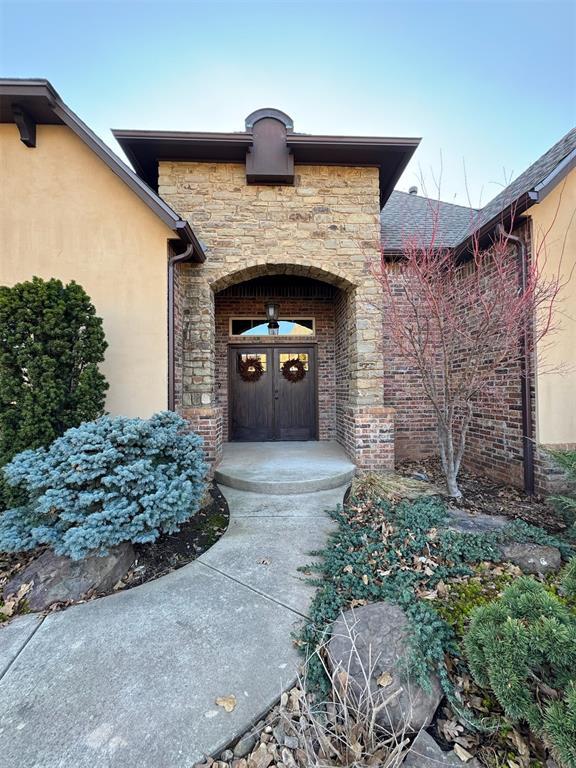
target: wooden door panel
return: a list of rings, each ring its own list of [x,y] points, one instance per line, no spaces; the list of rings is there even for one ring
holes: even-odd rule
[[[316,379],[314,347],[288,349],[279,347],[274,350],[275,422],[275,435],[277,440],[311,440],[316,438],[316,408],[315,377]],[[303,362],[305,369],[305,374],[303,379],[294,382],[286,379],[281,370],[283,363],[293,358],[298,358]]]
[[[230,369],[230,407],[231,411],[230,426],[230,439],[241,441],[266,441],[274,439],[274,432],[272,350],[234,347],[230,349],[229,363]],[[258,381],[243,381],[239,371],[239,356],[258,356],[263,364],[265,369]]]
[[[236,441],[309,440],[317,439],[316,388],[316,363],[314,346],[279,347],[230,347],[229,358],[229,379],[230,439]],[[266,370],[257,381],[244,381],[240,374],[238,360],[242,357],[259,356]],[[282,362],[298,356],[304,362],[306,370],[304,378],[296,382],[288,381],[281,372]]]

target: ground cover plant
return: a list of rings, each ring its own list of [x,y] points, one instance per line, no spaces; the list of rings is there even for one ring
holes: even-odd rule
[[[401,605],[411,621],[411,666],[425,688],[431,671],[437,672],[446,697],[433,726],[435,737],[447,747],[457,745],[475,755],[488,768],[526,768],[545,764],[546,749],[538,734],[510,719],[491,689],[485,689],[474,680],[463,651],[463,637],[475,608],[491,604],[510,585],[522,576],[520,568],[501,561],[500,544],[509,541],[530,541],[558,546],[566,560],[574,553],[569,544],[521,521],[514,521],[496,534],[464,534],[446,530],[447,513],[444,501],[438,496],[424,496],[402,501],[387,499],[376,476],[367,475],[355,482],[345,508],[334,512],[338,527],[322,554],[321,562],[309,569],[318,587],[307,622],[296,640],[309,658],[318,649],[321,657],[329,627],[342,610],[371,602],[388,601]],[[308,685],[321,696],[326,698],[331,686],[319,656],[309,664]],[[546,589],[561,591],[561,587],[551,582]],[[568,697],[564,706],[571,707],[571,701]]]
[[[198,511],[206,486],[206,472],[201,439],[189,430],[186,422],[175,413],[162,412],[147,420],[103,417],[68,430],[48,447],[25,451],[17,455],[4,468],[4,474],[10,489],[25,491],[25,502],[9,509],[0,516],[0,550],[10,552],[27,551],[45,544],[59,554],[78,560],[90,554],[105,554],[109,548],[127,541],[139,544],[152,542],[162,534],[173,532]]]

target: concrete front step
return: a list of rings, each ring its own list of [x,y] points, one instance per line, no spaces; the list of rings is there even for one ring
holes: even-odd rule
[[[339,444],[333,441],[302,442],[225,443],[222,461],[215,471],[215,480],[225,486],[255,493],[276,495],[287,494],[301,494],[337,488],[350,482],[355,472],[355,467]]]

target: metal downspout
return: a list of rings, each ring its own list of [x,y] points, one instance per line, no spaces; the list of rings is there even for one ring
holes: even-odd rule
[[[534,471],[534,446],[531,409],[530,364],[530,352],[529,329],[525,327],[522,333],[520,362],[521,370],[521,397],[522,419],[523,460],[524,490],[529,495],[533,495],[535,490]],[[496,232],[501,236],[517,245],[520,271],[520,288],[523,294],[526,290],[527,280],[526,244],[523,239],[506,232],[502,224],[498,224]]]
[[[190,258],[194,250],[194,244],[190,243],[182,254],[173,254],[169,256],[168,265],[168,409],[173,411],[175,408],[175,317],[174,294],[174,269],[176,264],[183,262]]]

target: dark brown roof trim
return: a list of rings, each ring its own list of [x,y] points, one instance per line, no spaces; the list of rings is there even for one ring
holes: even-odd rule
[[[571,153],[566,156],[547,177],[540,182],[529,194],[531,199],[534,203],[539,203],[576,167],[576,148]]]
[[[253,134],[249,132],[227,133],[131,130],[112,130],[113,134],[140,176],[150,185],[157,186],[157,169],[159,160],[187,160],[203,162],[246,162],[246,154],[253,144]],[[386,201],[420,142],[419,138],[312,135],[287,132],[286,143],[293,153],[295,164],[306,164],[370,166],[379,167],[381,206]]]
[[[0,121],[5,122],[13,122],[12,111],[12,104],[25,102],[28,114],[30,113],[36,100],[41,102],[39,115],[42,119],[36,118],[36,122],[47,122],[43,114],[47,107],[56,119],[50,122],[67,125],[119,178],[127,184],[130,188],[167,226],[171,228],[184,243],[193,245],[192,260],[203,262],[206,257],[203,249],[188,222],[184,220],[137,175],[115,155],[109,147],[64,103],[48,80],[40,80],[0,79],[0,101],[4,105],[0,112]]]

